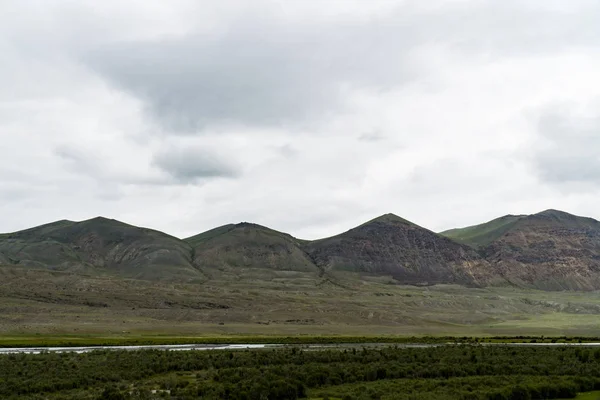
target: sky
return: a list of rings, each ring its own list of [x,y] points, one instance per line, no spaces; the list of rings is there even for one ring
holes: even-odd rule
[[[61,219],[82,220],[100,215],[186,237],[226,223],[254,222],[310,240],[336,234],[385,213],[393,213],[434,231],[480,223],[505,214],[529,214],[552,208],[600,219],[600,23],[600,2],[581,0],[369,0],[169,0],[0,0],[0,232],[10,232]]]

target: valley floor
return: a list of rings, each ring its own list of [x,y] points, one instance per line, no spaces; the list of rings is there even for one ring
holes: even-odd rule
[[[419,287],[399,285],[390,278],[361,278],[350,274],[319,277],[299,272],[256,270],[217,271],[206,281],[185,283],[130,280],[108,276],[76,275],[64,272],[8,267],[0,267],[0,335],[4,337],[42,336],[101,337],[205,337],[248,335],[279,335],[413,336],[418,335],[453,336],[543,335],[550,336],[600,336],[600,292],[548,292],[507,287],[471,288],[449,285]]]

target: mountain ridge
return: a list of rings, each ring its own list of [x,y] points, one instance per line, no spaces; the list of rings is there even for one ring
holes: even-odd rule
[[[482,224],[442,233],[460,240],[461,238],[472,247],[476,248],[483,258],[487,260],[496,273],[512,285],[549,290],[596,290],[600,288],[600,222],[592,218],[584,217],[553,209],[549,209],[534,214],[522,216],[499,227],[497,219]]]
[[[306,241],[298,239],[286,233],[277,231],[258,224],[243,222],[236,224],[228,224],[191,237],[184,240],[193,247],[195,256],[195,264],[200,268],[216,269],[230,267],[260,268],[260,266],[278,270],[311,271],[319,272],[317,268],[303,250],[302,246]]]
[[[532,215],[506,215],[478,225],[436,233],[392,213],[383,214],[337,235],[315,240],[303,240],[265,226],[249,222],[223,225],[184,239],[155,230],[136,226],[101,216],[78,222],[61,220],[16,232],[0,234],[0,264],[65,271],[110,274],[136,279],[202,281],[215,276],[237,276],[251,270],[271,270],[273,274],[300,272],[313,274],[316,279],[332,279],[336,276],[347,274],[388,277],[398,284],[429,285],[448,283],[469,286],[512,285],[553,290],[594,290],[600,288],[600,222],[592,218],[578,216],[554,209],[548,209]]]
[[[488,280],[481,269],[486,262],[479,259],[474,251],[462,245],[393,214],[385,214],[340,234],[307,243],[306,250],[316,264],[326,270],[332,270],[389,275],[400,283],[425,285],[439,283],[457,283],[467,285],[480,285]]]
[[[0,236],[0,254],[13,265],[20,265],[78,272],[117,272],[127,277],[140,278],[150,278],[162,276],[167,269],[175,276],[196,276],[197,272],[191,263],[191,248],[180,239],[152,229],[133,226],[116,220],[103,217],[97,217],[77,222],[63,220]]]
[[[509,214],[492,220],[485,223],[469,226],[462,228],[456,228],[440,232],[440,234],[454,240],[472,247],[476,248],[483,245],[487,245],[501,236],[525,215],[513,215]]]

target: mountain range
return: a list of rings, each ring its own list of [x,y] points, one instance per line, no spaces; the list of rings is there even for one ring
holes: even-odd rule
[[[322,282],[342,285],[345,277],[352,276],[361,279],[384,278],[395,284],[422,286],[441,284],[456,284],[472,287],[497,286],[513,286],[546,290],[600,290],[600,221],[555,210],[548,210],[532,215],[508,215],[479,225],[436,233],[392,214],[386,214],[338,235],[318,240],[308,241],[259,225],[246,222],[222,226],[183,240],[161,232],[100,217],[80,222],[63,220],[17,232],[0,235],[0,265],[38,270],[64,271],[75,274],[102,275],[162,282],[205,282],[225,274],[239,277],[239,271],[267,270],[280,274],[300,272],[311,275]]]

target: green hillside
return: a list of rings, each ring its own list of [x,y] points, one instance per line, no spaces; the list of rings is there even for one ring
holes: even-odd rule
[[[228,232],[235,228],[236,224],[229,224],[214,228],[207,231],[191,237],[183,239],[193,247],[195,247],[212,239]]]
[[[0,334],[17,336],[22,332],[50,334],[67,332],[74,335],[137,332],[148,334],[198,335],[271,334],[393,334],[585,334],[597,332],[600,309],[600,222],[551,209],[531,216],[510,216],[446,234],[471,241],[473,248],[388,213],[333,237],[308,242],[263,226],[247,223],[225,225],[184,240],[162,233],[102,217],[80,222],[62,221],[0,236]]]
[[[468,227],[448,230],[440,233],[442,235],[461,243],[477,248],[489,245],[491,243],[499,238],[511,229],[517,222],[525,217],[524,215],[507,215],[482,224]]]
[[[288,234],[276,231],[257,224],[246,223],[231,225],[226,225],[186,239],[189,244],[193,246],[195,257],[195,264],[202,269],[209,268],[265,268],[277,270],[306,271],[319,271],[307,255],[300,247],[305,242],[295,238]]]
[[[172,236],[150,229],[133,226],[114,220],[98,217],[83,222],[60,221],[21,231],[0,236],[0,259],[10,264],[35,268],[44,268],[91,274],[114,274],[143,279],[193,279],[200,274],[191,263],[191,247],[186,243]]]

